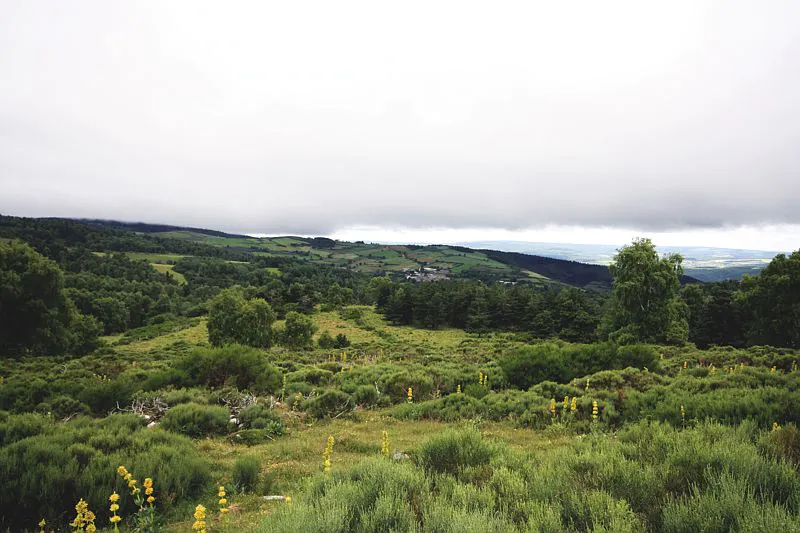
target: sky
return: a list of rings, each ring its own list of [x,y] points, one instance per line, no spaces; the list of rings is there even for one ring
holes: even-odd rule
[[[651,236],[656,243],[792,251],[800,244],[800,1],[547,2],[329,2],[226,2],[182,1],[143,2],[0,0],[0,214],[81,217],[177,224],[253,234],[323,235],[370,241],[449,242],[496,240],[621,244],[636,236]]]

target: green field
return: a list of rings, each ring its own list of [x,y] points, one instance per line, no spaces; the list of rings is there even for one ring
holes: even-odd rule
[[[270,257],[291,256],[322,263],[346,267],[359,272],[371,274],[390,272],[399,272],[409,269],[418,269],[424,266],[449,271],[453,275],[491,275],[513,277],[521,275],[511,267],[490,259],[480,252],[464,252],[445,246],[429,246],[415,249],[405,246],[339,242],[332,248],[313,248],[308,240],[296,237],[277,237],[255,238],[222,237],[187,231],[158,232],[159,237],[175,238],[250,252],[258,256]],[[163,260],[154,260],[150,262],[166,262]],[[539,280],[546,283],[546,277]]]

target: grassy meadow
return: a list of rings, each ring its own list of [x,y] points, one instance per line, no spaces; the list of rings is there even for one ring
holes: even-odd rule
[[[651,367],[603,370],[562,383],[544,380],[523,391],[510,385],[500,362],[527,344],[528,339],[513,333],[472,334],[456,329],[430,330],[389,325],[368,305],[312,314],[317,333],[344,334],[351,344],[348,348],[299,350],[277,347],[258,353],[276,369],[275,381],[250,398],[269,412],[244,429],[228,422],[244,395],[234,387],[235,363],[227,367],[228,378],[198,377],[180,362],[210,348],[205,318],[189,318],[103,338],[105,347],[79,359],[37,358],[0,361],[0,401],[7,412],[0,419],[0,466],[7,489],[2,508],[18,497],[41,498],[23,509],[27,516],[5,517],[7,527],[33,530],[40,519],[63,525],[72,518],[71,501],[86,497],[103,526],[107,517],[105,498],[114,490],[128,499],[115,471],[119,461],[141,479],[154,478],[157,511],[165,531],[190,531],[196,504],[206,506],[212,531],[750,531],[796,530],[800,525],[800,482],[796,468],[800,443],[794,425],[799,412],[797,353],[769,348],[696,350],[690,347],[651,347],[657,355]],[[152,405],[156,398],[170,407],[185,406],[191,416],[178,421],[145,407],[138,415],[127,412],[130,405]],[[68,462],[77,477],[69,481],[41,468],[57,459]],[[229,513],[217,513],[217,486],[226,486]],[[334,439],[329,471],[325,472],[323,454],[329,435]],[[130,526],[134,508],[123,507],[123,529]],[[289,496],[292,503],[264,500],[269,495]],[[174,449],[182,450],[183,463],[175,463]],[[145,429],[147,412],[156,427]]]

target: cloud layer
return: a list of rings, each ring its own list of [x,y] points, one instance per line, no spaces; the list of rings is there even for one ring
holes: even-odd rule
[[[800,224],[800,35],[796,30],[800,7],[797,2],[672,2],[659,7],[643,2],[514,4],[330,2],[197,3],[7,2],[0,4],[0,212],[36,216],[79,216],[167,222],[261,233],[329,234],[348,226],[479,227],[517,230],[548,225],[639,228],[650,231],[770,224]]]

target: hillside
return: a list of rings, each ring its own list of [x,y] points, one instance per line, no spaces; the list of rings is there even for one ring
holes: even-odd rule
[[[400,245],[339,241],[323,238],[288,236],[258,238],[204,229],[111,221],[92,220],[83,222],[92,225],[149,235],[160,238],[186,241],[224,248],[232,252],[267,257],[290,257],[347,268],[360,273],[373,274],[398,273],[430,268],[444,277],[471,278],[492,281],[516,281],[542,285],[569,285],[586,289],[605,291],[610,290],[611,280],[607,267],[532,255],[445,245]]]
[[[659,252],[664,254],[677,253],[683,255],[683,268],[686,275],[703,282],[712,282],[732,279],[739,280],[745,275],[757,275],[779,251],[771,251],[693,246],[658,246]],[[612,245],[563,243],[549,243],[518,241],[501,241],[480,241],[459,243],[472,249],[489,249],[564,260],[593,265],[609,265],[620,246]]]

